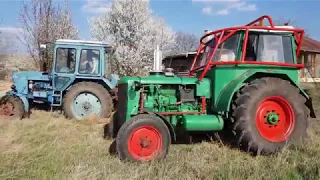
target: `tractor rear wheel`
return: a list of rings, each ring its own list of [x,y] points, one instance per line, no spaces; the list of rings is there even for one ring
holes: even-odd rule
[[[232,114],[231,119],[233,131],[237,139],[238,145],[242,149],[257,154],[270,154],[281,150],[284,146],[292,144],[300,144],[303,139],[307,137],[307,131],[309,110],[305,104],[306,99],[300,94],[299,89],[294,86],[288,81],[279,78],[268,77],[257,79],[245,86],[238,92],[232,106]]]
[[[93,115],[99,118],[109,118],[112,112],[113,108],[113,104],[112,99],[107,89],[105,89],[102,85],[92,82],[79,82],[71,87],[71,88],[66,94],[63,101],[63,109],[67,118],[73,118],[79,120],[83,120],[81,119],[87,118]]]
[[[24,116],[25,114],[24,105],[22,101],[17,97],[13,96],[5,96],[0,99],[0,119],[9,120],[17,119],[21,120]]]
[[[144,114],[139,115],[135,116],[121,126],[116,138],[116,149],[119,156],[121,160],[136,161],[146,161],[163,159],[167,155],[171,142],[171,138],[169,130],[163,120],[158,117],[154,115]]]

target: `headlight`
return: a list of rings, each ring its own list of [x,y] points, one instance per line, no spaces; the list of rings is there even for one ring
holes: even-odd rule
[[[30,80],[28,85],[29,89],[32,89],[33,87],[33,82],[34,81]]]

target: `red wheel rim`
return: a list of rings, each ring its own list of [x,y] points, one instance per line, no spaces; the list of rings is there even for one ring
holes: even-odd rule
[[[261,136],[267,140],[273,142],[281,142],[287,140],[291,134],[294,128],[295,120],[294,116],[294,112],[290,104],[284,98],[277,96],[273,96],[266,98],[262,101],[258,107],[256,114],[256,125]]]
[[[150,160],[152,159],[161,151],[162,147],[162,137],[159,131],[155,128],[151,126],[143,126],[137,128],[133,130],[129,137],[128,142],[128,150],[131,155],[134,159],[141,160]]]
[[[10,119],[14,114],[14,108],[12,104],[11,103],[7,103],[0,106],[0,117],[4,119]]]

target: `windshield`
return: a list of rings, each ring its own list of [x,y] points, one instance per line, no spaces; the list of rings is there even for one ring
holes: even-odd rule
[[[218,37],[214,38],[212,34],[212,37],[208,36],[206,40],[204,40],[203,49],[201,53],[199,55],[196,62],[196,66],[194,67],[200,67],[206,65],[208,61],[214,62],[227,61],[232,61],[236,60],[237,54],[237,50],[239,39],[239,37],[240,33],[235,33],[232,35],[222,43],[219,44],[215,53],[213,57],[211,57],[214,50],[217,45],[217,40],[221,37]],[[228,35],[228,33],[227,32],[224,36],[224,37]]]

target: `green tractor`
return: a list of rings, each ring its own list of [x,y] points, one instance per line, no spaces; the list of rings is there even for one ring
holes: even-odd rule
[[[178,77],[169,71],[163,71],[161,67],[161,51],[155,50],[154,70],[146,77],[122,77],[118,85],[118,102],[113,120],[110,125],[115,142],[116,152],[121,160],[140,161],[154,160],[165,158],[171,144],[177,141],[177,132],[193,133],[229,133],[239,148],[256,155],[271,154],[276,153],[286,146],[293,144],[297,145],[302,143],[307,136],[308,117],[316,118],[311,99],[299,86],[298,70],[304,67],[303,64],[297,64],[297,58],[299,53],[304,30],[286,26],[275,26],[269,16],[263,16],[246,25],[223,29],[207,33],[202,37],[188,77]],[[270,25],[264,25],[264,20],[268,20]]]

